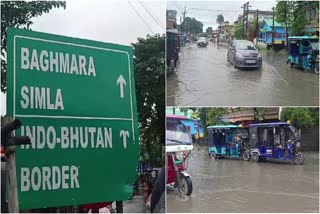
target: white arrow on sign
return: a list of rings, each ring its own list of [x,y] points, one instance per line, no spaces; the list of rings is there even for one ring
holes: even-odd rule
[[[123,139],[123,145],[126,150],[127,146],[127,137],[129,137],[129,131],[121,130],[120,133],[120,137],[124,138]]]
[[[123,76],[120,74],[119,78],[117,80],[117,85],[120,85],[120,97],[123,98],[124,96],[124,87],[126,84],[126,82]]]

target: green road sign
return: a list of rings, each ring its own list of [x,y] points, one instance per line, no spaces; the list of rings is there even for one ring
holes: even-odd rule
[[[130,185],[136,180],[139,150],[136,103],[132,48],[128,46],[124,46],[36,32],[11,28],[8,32],[8,69],[7,78],[8,82],[7,103],[8,115],[21,119],[22,127],[15,135],[28,135],[31,139],[32,145],[19,147],[16,152],[16,160],[18,183],[19,208],[22,209],[74,205],[120,200],[127,200],[131,190]]]

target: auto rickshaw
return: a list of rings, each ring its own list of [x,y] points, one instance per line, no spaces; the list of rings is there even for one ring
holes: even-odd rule
[[[188,159],[193,148],[193,145],[191,135],[187,128],[181,121],[181,119],[186,119],[182,116],[172,115],[166,115],[167,122],[166,131],[166,154],[167,158],[166,161],[167,175],[167,179],[166,183],[173,186],[178,189],[181,194],[188,196],[192,194],[193,188],[191,178],[189,174],[187,173]]]
[[[315,36],[295,36],[291,37],[288,37],[288,57],[287,64],[291,69],[294,65],[299,66],[307,70],[313,71],[314,73],[319,74],[319,37]]]
[[[285,122],[276,122],[272,123],[249,124],[249,135],[250,139],[249,144],[251,146],[250,153],[251,161],[256,162],[267,159],[288,160],[292,161],[295,164],[303,165],[304,161],[304,157],[300,150],[300,145],[301,133],[293,126]]]
[[[215,159],[227,157],[242,157],[243,160],[249,160],[250,158],[249,151],[247,146],[248,138],[248,134],[247,130],[243,128],[238,125],[222,125],[218,126],[207,126],[209,141],[208,145],[209,145],[208,151],[209,155],[212,159]]]

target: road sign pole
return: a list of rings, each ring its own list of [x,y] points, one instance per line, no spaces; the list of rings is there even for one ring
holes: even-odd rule
[[[15,151],[15,147],[17,146],[8,146],[6,149],[6,154],[7,158],[6,163],[7,181],[8,187],[8,212],[11,213],[19,213],[18,196],[17,183],[16,168]],[[12,118],[8,117],[7,117],[5,119],[5,123],[11,122]]]
[[[123,213],[123,202],[121,201],[116,201],[116,212],[119,213]]]

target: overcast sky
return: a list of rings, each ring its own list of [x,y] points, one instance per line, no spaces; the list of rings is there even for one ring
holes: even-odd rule
[[[180,18],[184,10],[185,5],[186,7],[186,16],[190,17],[194,17],[198,20],[202,22],[204,25],[203,31],[205,31],[207,27],[213,27],[215,30],[218,26],[216,19],[218,14],[222,14],[224,16],[224,20],[232,23],[237,20],[238,16],[243,13],[243,8],[240,7],[249,0],[241,0],[233,1],[229,0],[221,1],[216,1],[210,0],[212,1],[169,1],[167,4],[167,9],[173,9],[177,10],[177,22],[180,23]],[[248,1],[251,6],[250,10],[255,10],[259,9],[260,10],[272,11],[272,7],[276,5],[276,0],[270,0],[268,1],[264,0],[257,0],[253,1]],[[206,9],[204,10],[198,10],[200,9]],[[207,10],[213,10],[211,11],[205,11]]]
[[[66,9],[60,8],[56,9],[52,9],[49,13],[33,19],[34,23],[31,27],[33,31],[37,31],[62,35],[99,41],[127,45],[136,42],[138,37],[144,37],[148,34],[158,33],[163,34],[165,33],[166,5],[165,0],[154,0],[142,1],[130,0],[131,4],[126,0],[67,0]],[[1,93],[1,115],[6,115],[6,101],[4,93]],[[148,14],[150,13],[153,17],[153,18]]]

